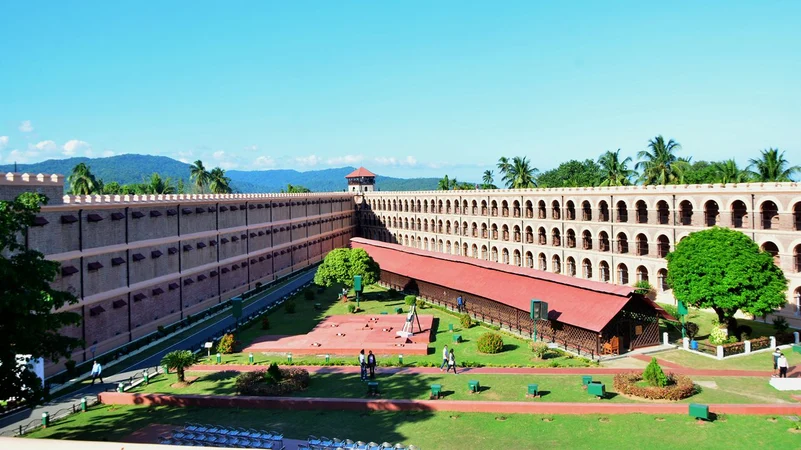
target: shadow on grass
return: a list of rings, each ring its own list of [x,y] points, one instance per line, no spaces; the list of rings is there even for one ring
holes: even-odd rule
[[[513,351],[519,348],[520,346],[516,344],[504,344],[502,350],[502,352]]]

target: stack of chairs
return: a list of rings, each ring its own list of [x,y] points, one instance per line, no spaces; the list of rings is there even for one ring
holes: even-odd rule
[[[183,446],[193,446],[239,448],[256,449],[283,450],[283,434],[273,431],[256,430],[237,427],[223,427],[211,425],[189,424],[183,428],[167,436],[159,437],[159,444],[165,444]]]
[[[349,439],[343,440],[335,438],[330,438],[323,436],[319,437],[312,435],[307,438],[307,443],[298,445],[298,450],[419,450],[419,448],[413,445],[407,446],[401,443],[393,444],[386,442],[380,444],[373,442],[366,443],[362,441],[355,442]]]

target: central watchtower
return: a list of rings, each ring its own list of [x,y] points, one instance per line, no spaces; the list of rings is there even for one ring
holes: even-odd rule
[[[366,192],[371,192],[375,190],[375,181],[376,175],[363,167],[361,167],[345,177],[348,182],[348,192],[359,194]]]

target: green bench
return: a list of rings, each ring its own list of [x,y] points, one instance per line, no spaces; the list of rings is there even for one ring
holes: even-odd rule
[[[367,383],[368,393],[367,391],[368,396],[378,396],[379,394],[379,383],[376,381],[370,381]]]
[[[448,326],[448,330],[449,332],[453,332],[454,330],[454,325],[453,323],[449,323]]]
[[[606,393],[604,384],[600,382],[592,382],[587,385],[588,394],[592,395],[598,398],[604,398]]]
[[[431,394],[430,398],[433,399],[439,399],[442,395],[442,385],[440,384],[432,384],[431,387]]]
[[[462,336],[459,334],[455,334],[457,335],[453,335],[453,342],[456,343],[461,343],[462,341]]]
[[[592,377],[593,376],[588,376],[584,375],[586,376],[582,376],[582,385],[584,389],[587,389],[587,386],[593,382]]]
[[[479,393],[481,389],[479,381],[475,380],[470,380],[469,382],[468,380],[468,385],[470,393]]]
[[[689,415],[694,418],[703,420],[707,421],[710,420],[709,408],[708,405],[690,403],[689,406]]]
[[[528,386],[527,393],[526,397],[540,397],[538,390],[538,384],[529,384]]]

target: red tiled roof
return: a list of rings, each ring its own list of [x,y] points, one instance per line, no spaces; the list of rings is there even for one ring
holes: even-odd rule
[[[376,175],[363,167],[362,166],[345,177],[346,178],[372,177],[376,177]]]
[[[656,309],[659,316],[670,318],[663,310],[648,299],[635,293],[632,287],[601,283],[542,271],[464,257],[420,250],[361,238],[352,238],[352,248],[362,248],[380,265],[381,269],[417,280],[432,283],[499,302],[529,312],[531,298],[548,302],[550,319],[597,332],[601,331],[630,300],[645,302]],[[469,296],[466,300],[469,306]]]

